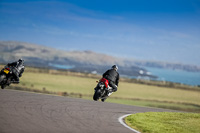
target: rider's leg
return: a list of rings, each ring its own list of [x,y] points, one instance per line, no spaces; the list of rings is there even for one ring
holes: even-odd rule
[[[11,82],[15,83],[19,83],[19,77],[17,73],[15,74],[13,74],[13,80],[15,80]]]
[[[109,84],[113,89],[111,90],[114,92],[118,91],[117,90],[117,86],[113,83],[115,82],[110,81]]]

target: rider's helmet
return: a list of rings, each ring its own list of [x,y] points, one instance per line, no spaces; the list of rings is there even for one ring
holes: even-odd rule
[[[21,57],[18,61],[18,62],[23,63],[24,61]]]
[[[113,70],[114,68],[117,72],[118,69],[118,66],[117,65],[113,65],[112,68]]]

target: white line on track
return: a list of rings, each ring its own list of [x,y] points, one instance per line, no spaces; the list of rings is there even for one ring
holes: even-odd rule
[[[132,114],[127,114],[125,115],[124,115],[118,118],[118,120],[122,125],[136,133],[140,133],[140,132],[130,127],[124,123],[123,119],[128,116]]]

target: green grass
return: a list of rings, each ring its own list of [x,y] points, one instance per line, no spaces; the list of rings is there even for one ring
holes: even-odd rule
[[[21,85],[25,85],[27,87],[32,87],[41,90],[44,88],[49,91],[58,92],[67,92],[71,93],[72,92],[77,93],[88,94],[92,94],[93,92],[93,88],[94,88],[96,84],[95,80],[94,80],[90,78],[84,78],[72,76],[56,75],[49,74],[43,73],[24,73],[23,77],[21,79]]]
[[[131,100],[119,99],[115,99],[109,98],[105,101],[107,102],[116,103],[129,105],[142,106],[155,107],[160,108],[171,109],[176,110],[189,111],[194,112],[198,110],[200,110],[200,107],[198,107],[194,105],[189,105],[174,103],[173,103],[157,102],[140,100]]]
[[[124,82],[120,82],[119,87],[117,92],[112,94],[107,100],[107,102],[112,102],[131,105],[147,106],[152,107],[157,107],[174,109],[190,111],[200,112],[200,91],[185,90],[170,88],[165,87],[151,86],[140,84],[130,83]],[[27,87],[32,89],[43,90],[44,87],[46,91],[56,92],[79,93],[90,96],[92,101],[92,96],[94,92],[93,88],[97,85],[96,81],[100,78],[92,78],[82,77],[67,75],[58,75],[46,73],[42,73],[36,72],[35,73],[25,70],[25,71],[21,79],[20,78],[21,83],[15,86]]]
[[[191,103],[200,105],[200,92],[195,91],[183,90],[176,89],[163,87],[152,86],[144,85],[129,83],[123,82],[125,83],[120,83],[120,85],[119,92],[121,92],[115,95],[118,96],[122,96],[128,98],[133,98],[133,97],[141,99],[149,100],[166,101],[178,102],[187,103]]]
[[[196,113],[180,113],[162,112],[149,112],[147,113],[140,113],[131,115],[125,118],[125,122],[130,126],[135,129],[143,133],[200,133],[200,114]]]

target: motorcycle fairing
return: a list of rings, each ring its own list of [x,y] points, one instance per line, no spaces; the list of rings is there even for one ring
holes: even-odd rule
[[[101,81],[99,82],[103,82],[105,84],[105,88],[108,88],[108,84],[109,84],[108,80],[104,78],[103,78],[99,80]]]

